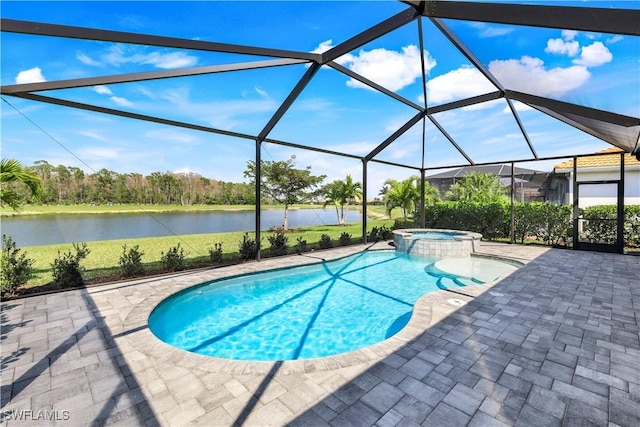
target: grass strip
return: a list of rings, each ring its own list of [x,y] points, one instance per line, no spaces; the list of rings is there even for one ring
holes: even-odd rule
[[[107,280],[120,272],[119,259],[122,254],[124,245],[131,248],[137,245],[144,254],[142,259],[146,270],[156,270],[161,267],[161,259],[162,253],[179,244],[185,250],[186,265],[201,265],[209,260],[209,250],[216,243],[222,243],[223,255],[225,260],[237,259],[239,255],[238,247],[245,233],[241,232],[194,234],[187,235],[143,238],[135,238],[86,242],[91,252],[81,265],[86,268],[85,279],[94,279],[103,277]],[[361,236],[362,223],[358,222],[346,226],[330,225],[313,226],[296,228],[287,234],[290,252],[294,253],[298,238],[305,240],[310,247],[316,246],[322,234],[330,235],[336,247],[341,233],[351,233],[352,240],[357,242]],[[50,245],[32,246],[22,249],[26,256],[34,260],[36,275],[26,286],[30,287],[45,284],[52,280],[51,265],[59,255],[74,250],[71,243]],[[391,228],[394,221],[390,219],[370,219],[367,229],[384,226]],[[272,233],[265,231],[262,234],[262,249],[267,252],[269,247],[268,236]],[[254,233],[248,234],[254,239]]]

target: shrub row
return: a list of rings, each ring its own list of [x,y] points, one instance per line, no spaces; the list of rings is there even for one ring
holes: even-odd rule
[[[14,295],[18,287],[28,282],[35,274],[34,261],[18,248],[12,238],[2,234],[2,253],[0,259],[0,295]],[[61,288],[83,286],[85,269],[81,263],[91,252],[86,243],[72,243],[73,249],[63,253],[58,252],[58,256],[51,265],[53,279],[52,283]],[[132,277],[145,275],[145,267],[143,261],[144,252],[140,250],[139,246],[128,247],[124,244],[119,260],[120,274],[125,277]],[[185,250],[178,244],[161,253],[160,263],[164,271],[174,272],[184,270],[187,264]],[[291,250],[289,239],[282,230],[278,230],[267,237],[270,244],[267,255],[277,256],[289,254]],[[245,233],[238,245],[239,257],[244,260],[255,259],[259,245],[249,233]],[[344,247],[354,242],[351,233],[343,232],[335,242],[328,234],[321,234],[317,247],[324,249],[333,247],[334,243]],[[209,258],[212,263],[221,263],[223,259],[223,251],[222,242],[218,242],[209,248]],[[307,252],[313,248],[300,236],[294,249],[298,253]]]
[[[601,205],[587,208],[583,210],[582,215],[585,219],[582,225],[582,229],[583,237],[589,241],[610,244],[615,243],[616,239],[616,225],[617,207],[614,205]],[[625,206],[624,213],[624,220],[623,235],[626,246],[636,248],[640,247],[640,205]]]
[[[469,203],[448,201],[425,207],[425,224],[427,228],[433,228],[467,230],[481,233],[485,239],[509,238],[512,206],[507,202],[486,203]],[[514,232],[516,240],[522,243],[528,239],[534,239],[549,245],[565,245],[573,239],[572,206],[538,202],[514,203]],[[615,242],[616,221],[598,221],[597,219],[616,219],[616,205],[602,205],[589,207],[581,210],[581,216],[586,219],[582,224],[581,232],[583,237],[589,241],[608,243]],[[640,247],[640,205],[625,206],[624,239],[627,247]],[[397,219],[394,228],[403,228],[417,226],[414,221],[406,223]],[[418,212],[413,218],[419,218]]]

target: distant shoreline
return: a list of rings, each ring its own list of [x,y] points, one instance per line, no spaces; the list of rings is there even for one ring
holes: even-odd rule
[[[124,214],[147,213],[195,212],[224,211],[234,212],[241,211],[253,211],[256,205],[192,205],[188,206],[176,205],[117,205],[40,205],[36,206],[30,205],[24,207],[18,212],[5,208],[0,209],[0,217],[18,217],[48,215],[73,215],[96,214]],[[316,209],[323,206],[317,204],[297,204],[289,207],[290,210],[299,209]],[[262,210],[272,210],[283,209],[283,205],[263,205]]]

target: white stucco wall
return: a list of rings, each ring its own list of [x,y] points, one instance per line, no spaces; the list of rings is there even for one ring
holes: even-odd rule
[[[583,208],[596,205],[611,204],[617,204],[616,186],[612,184],[594,186],[590,185],[580,185],[580,195],[579,206]],[[625,167],[625,197],[624,201],[625,205],[640,205],[640,167],[636,166]],[[580,168],[578,171],[578,182],[587,181],[619,180],[620,176],[619,171],[606,168]],[[571,173],[569,180],[569,192],[566,199],[570,204],[573,199],[573,183],[572,170],[561,170]]]

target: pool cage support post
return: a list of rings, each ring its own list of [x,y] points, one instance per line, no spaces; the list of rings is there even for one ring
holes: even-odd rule
[[[363,174],[362,179],[362,228],[362,243],[367,245],[367,170],[368,162],[364,157],[362,160],[363,164],[363,168],[362,170]]]
[[[425,169],[423,168],[419,171],[421,172],[420,187],[420,195],[421,193],[420,202],[420,228],[426,228],[425,204]]]
[[[261,212],[261,140],[256,138],[255,170],[255,196],[256,200],[255,209],[255,235],[257,252],[256,250],[256,261],[260,261],[261,249],[261,234],[260,236]]]
[[[616,219],[617,227],[617,252],[624,255],[624,224],[625,196],[625,153],[624,151],[620,153],[620,179],[617,188],[617,221]]]
[[[579,198],[577,180],[577,157],[573,157],[573,168],[572,191],[573,215],[573,250],[577,249],[579,245],[579,232],[578,228],[579,224]]]
[[[513,244],[515,243],[515,203],[514,205],[515,199],[515,166],[513,162],[511,164],[511,180],[510,199],[511,211],[510,216],[511,214],[510,229],[510,243]]]

